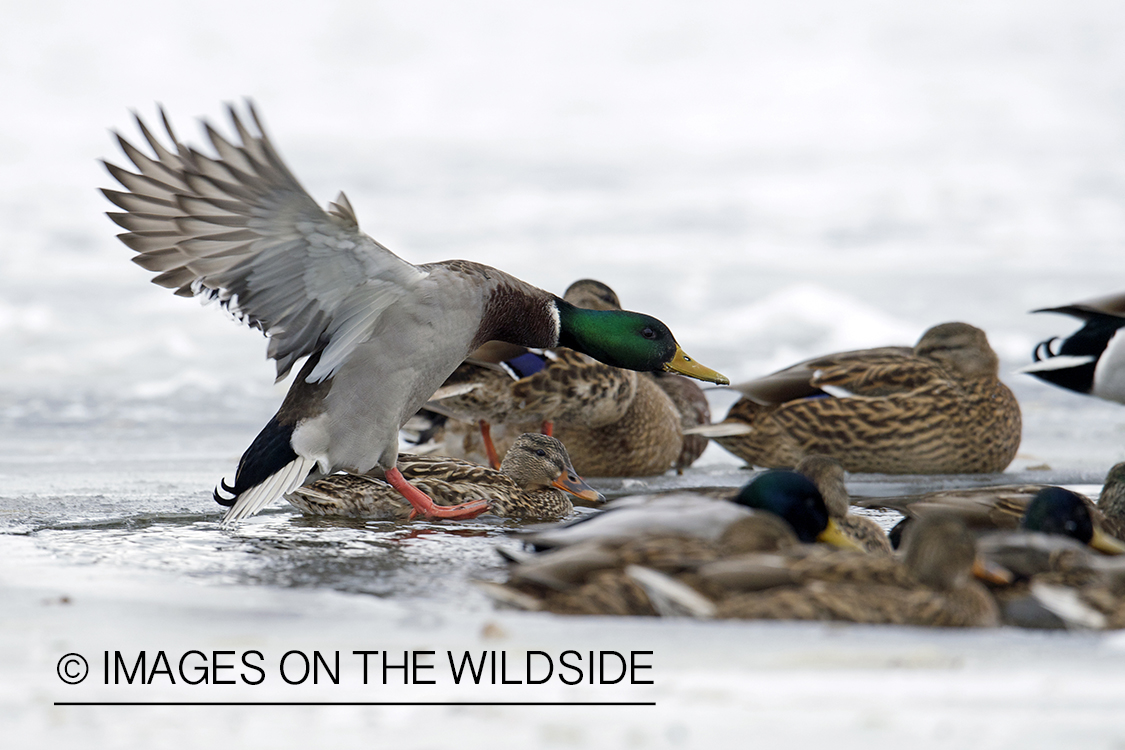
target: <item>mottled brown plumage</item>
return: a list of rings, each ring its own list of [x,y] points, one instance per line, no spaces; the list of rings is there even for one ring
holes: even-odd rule
[[[478,350],[448,378],[431,402],[431,406],[454,418],[474,425],[481,419],[494,423],[527,425],[549,421],[564,421],[591,427],[599,427],[622,418],[636,394],[638,373],[611,367],[569,349],[558,349],[550,354],[545,368],[529,376],[517,378],[498,364],[501,360],[490,362],[482,357],[489,352]]]
[[[1088,547],[1070,538],[1054,534],[1008,531],[983,535],[978,542],[980,553],[990,564],[1011,573],[1010,583],[990,582],[989,587],[1002,608],[1005,623],[1026,627],[1047,628],[1063,627],[1116,628],[1125,627],[1125,568],[1120,559],[1097,555]],[[1063,607],[1055,606],[1059,595],[1039,601],[1045,586],[1056,591],[1067,590],[1082,604]]]
[[[1039,493],[1052,485],[1021,484],[1017,485],[1001,485],[936,491],[905,496],[857,499],[853,504],[866,508],[887,508],[901,512],[910,520],[937,513],[957,515],[969,528],[980,531],[988,530],[1011,531],[1019,528],[1030,504]],[[1106,483],[1097,504],[1079,493],[1070,493],[1081,500],[1095,528],[1105,534],[1120,539],[1123,517],[1119,497],[1121,476],[1115,476],[1115,466],[1106,479]]]
[[[657,384],[671,400],[680,416],[681,431],[710,423],[711,418],[710,406],[701,388],[689,379],[673,373],[651,373],[646,376],[655,379]],[[672,467],[679,473],[693,464],[707,448],[709,441],[705,436],[683,433],[681,450]]]
[[[717,603],[717,618],[762,619],[837,620],[856,622],[955,627],[996,625],[999,621],[998,609],[991,595],[970,576],[976,553],[971,535],[960,521],[951,517],[934,517],[918,523],[909,538],[904,559],[834,551],[817,557],[801,557],[787,566],[799,585],[774,587],[766,590],[731,594]]]
[[[446,423],[445,451],[484,463],[489,459],[477,426],[480,419],[489,423],[492,440],[501,456],[514,435],[536,429],[544,422],[554,423],[554,433],[567,444],[576,469],[587,476],[648,476],[688,467],[706,448],[706,439],[695,435],[685,441],[684,427],[709,423],[710,413],[703,392],[688,380],[672,373],[640,373],[607,366],[563,347],[549,352],[545,369],[518,379],[498,363],[515,357],[520,351],[490,345],[478,351],[448,379],[430,404],[435,409],[459,421]],[[603,283],[587,279],[573,283],[563,299],[576,306],[595,310],[621,309],[615,292]]]
[[[693,536],[669,534],[647,535],[621,541],[591,541],[541,553],[511,567],[508,585],[538,601],[535,608],[565,614],[655,615],[656,611],[649,599],[624,570],[628,565],[640,565],[667,573],[689,575],[693,569],[728,556],[756,552],[772,552],[791,549],[799,544],[791,528],[781,518],[769,513],[757,513],[731,524],[717,540],[712,541]]]
[[[821,454],[837,459],[847,471],[903,474],[1001,472],[1013,459],[1020,443],[1021,421],[1019,406],[1012,392],[998,379],[998,360],[982,331],[965,323],[948,323],[929,329],[913,349],[885,348],[830,355],[799,364],[761,380],[736,387],[746,396],[734,404],[723,423],[706,432],[724,447],[750,464],[771,467],[793,466],[806,455]],[[750,427],[746,434],[722,436],[724,428]]]
[[[1097,508],[1101,515],[1101,521],[1105,530],[1119,539],[1125,539],[1125,463],[1118,463],[1110,469],[1105,479],[1103,487],[1097,502]]]
[[[639,439],[646,443],[645,451],[649,456],[642,465],[646,467],[659,465],[658,455],[666,449],[663,443],[671,443],[675,440],[663,425],[666,407],[652,396],[647,396],[652,404],[639,407],[645,414],[637,414],[635,410],[621,419],[625,424],[606,428],[608,432],[619,434],[628,431],[633,437],[627,444],[635,445]],[[701,388],[689,379],[671,372],[642,373],[641,379],[653,379],[669,398],[680,418],[681,430],[710,423],[711,417],[709,404]],[[609,310],[622,309],[616,293],[606,284],[592,279],[583,279],[573,283],[566,291],[563,299],[579,307],[596,310]],[[680,473],[702,455],[709,442],[704,436],[683,434],[680,452],[672,466]],[[622,468],[615,475],[627,475]],[[651,472],[638,470],[637,475]],[[658,436],[665,436],[665,440],[657,440]],[[590,475],[601,475],[591,470]],[[617,452],[619,458],[624,454]]]
[[[506,456],[500,470],[493,470],[473,463],[435,456],[400,455],[398,466],[405,478],[441,505],[454,505],[477,500],[487,501],[490,512],[498,516],[523,520],[557,520],[571,513],[574,506],[566,493],[586,493],[584,499],[591,501],[597,494],[578,479],[563,445],[554,438],[536,434],[520,436]],[[289,502],[303,512],[315,515],[359,516],[384,520],[405,520],[412,517],[412,506],[393,488],[381,479],[369,475],[333,474],[318,480],[287,495]]]

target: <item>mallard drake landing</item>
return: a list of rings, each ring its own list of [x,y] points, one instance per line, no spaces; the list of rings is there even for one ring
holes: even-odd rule
[[[141,133],[156,156],[151,158],[118,134],[117,140],[136,173],[105,162],[108,171],[126,190],[102,190],[123,212],[108,215],[127,232],[118,237],[138,254],[132,260],[158,274],[152,281],[181,295],[215,299],[270,337],[266,355],[276,360],[279,381],[303,358],[307,358],[280,408],[241,457],[233,487],[223,484],[215,499],[228,507],[224,522],[246,518],[315,477],[337,471],[382,474],[424,517],[469,518],[487,510],[484,501],[442,508],[410,485],[396,467],[399,429],[473,350],[492,339],[533,347],[567,346],[614,366],[643,371],[669,370],[720,383],[727,379],[686,356],[665,324],[640,313],[584,310],[497,269],[460,259],[414,266],[360,231],[352,205],[342,193],[324,210],[317,205],[281,160],[250,104],[250,127],[230,108],[238,143],[230,142],[205,123],[207,136],[218,156],[211,157],[178,141],[163,111],[160,115],[173,148],[169,151],[137,117]]]
[[[827,455],[839,461],[847,471],[901,474],[985,473],[1002,471],[1014,458],[1021,439],[1021,412],[1013,393],[998,379],[998,360],[983,331],[965,323],[940,324],[926,331],[914,347],[890,347],[841,353],[809,360],[773,374],[735,387],[744,396],[732,406],[724,422],[695,430],[710,437],[749,464],[772,467],[792,466],[809,454]]]
[[[1065,339],[1053,337],[1038,344],[1033,351],[1034,363],[1018,370],[1060,387],[1111,401],[1125,403],[1125,336],[1118,335],[1125,324],[1125,294],[1120,293],[1059,307],[1038,309],[1032,312],[1051,312],[1069,315],[1084,321],[1083,327]]]

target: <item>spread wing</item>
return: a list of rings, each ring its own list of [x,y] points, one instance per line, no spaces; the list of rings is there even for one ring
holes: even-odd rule
[[[213,158],[177,140],[163,111],[161,115],[172,149],[163,146],[138,116],[137,124],[156,157],[147,156],[118,133],[117,140],[136,173],[106,162],[107,170],[126,189],[101,191],[124,212],[109,212],[110,218],[127,231],[118,237],[138,254],[132,260],[157,275],[152,281],[183,296],[199,295],[219,301],[269,337],[268,356],[276,360],[279,381],[300,358],[321,350],[321,358],[307,380],[318,383],[333,374],[357,346],[369,337],[383,311],[401,298],[428,273],[406,262],[362,232],[344,193],[326,211],[318,206],[285,165],[266,135],[252,104],[248,106],[254,130],[249,129],[232,107],[228,109],[239,143],[228,141],[205,121],[206,134],[217,155]]]

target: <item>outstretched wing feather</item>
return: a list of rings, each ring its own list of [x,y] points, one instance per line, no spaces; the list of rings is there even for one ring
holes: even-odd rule
[[[218,299],[251,325],[262,329],[271,339],[267,354],[277,360],[278,378],[284,377],[296,361],[323,348],[325,353],[309,380],[318,381],[331,376],[372,333],[384,311],[428,273],[404,261],[359,230],[347,198],[338,198],[330,213],[319,207],[287,168],[267,137],[256,113],[250,105],[251,127],[231,107],[230,117],[238,139],[228,139],[207,123],[204,132],[216,156],[209,156],[178,141],[164,113],[160,112],[171,147],[164,145],[138,116],[138,126],[155,159],[118,134],[118,142],[136,172],[106,163],[108,171],[125,189],[103,191],[120,210],[109,214],[126,232],[118,236],[138,254],[133,260],[155,274],[154,283],[175,289],[180,296],[196,294]]]

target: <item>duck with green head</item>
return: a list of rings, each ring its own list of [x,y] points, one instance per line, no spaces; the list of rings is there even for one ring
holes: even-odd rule
[[[1028,506],[1020,525],[1023,530],[1069,537],[1098,551],[1113,555],[1125,554],[1125,543],[1102,530],[1095,524],[1085,498],[1079,494],[1061,487],[1049,486],[1038,492]]]
[[[807,478],[789,471],[771,471],[754,478],[729,501],[681,492],[648,499],[642,497],[622,498],[599,514],[522,537],[541,550],[537,555],[516,556],[506,584],[485,584],[481,587],[496,599],[525,609],[542,609],[565,614],[655,615],[654,605],[627,575],[628,567],[640,565],[690,577],[698,567],[754,552],[769,552],[812,547],[818,541],[859,554],[859,546],[839,533],[814,485]]]
[[[540,352],[493,341],[473,353],[433,396],[426,409],[453,419],[444,423],[442,451],[495,466],[516,435],[538,429],[563,439],[579,472],[595,476],[650,476],[689,466],[706,449],[707,439],[683,434],[684,428],[711,422],[707,399],[694,381],[673,372],[643,372],[612,367],[565,347]],[[616,293],[604,283],[589,278],[570,284],[563,299],[577,308],[602,311],[622,309]],[[433,424],[433,416],[421,415],[419,425]]]
[[[460,260],[418,265],[407,263],[360,230],[353,207],[342,193],[324,210],[316,204],[279,157],[251,106],[250,126],[231,109],[234,141],[205,126],[216,157],[180,143],[162,112],[170,149],[137,120],[152,157],[119,136],[117,140],[136,172],[105,163],[110,173],[125,189],[102,191],[122,211],[109,217],[127,231],[119,239],[136,252],[135,263],[158,274],[153,281],[182,295],[216,299],[269,337],[268,356],[276,360],[279,381],[302,359],[306,359],[280,408],[243,454],[232,487],[223,482],[215,500],[229,507],[224,522],[246,518],[314,478],[341,470],[383,476],[421,515],[433,518],[468,518],[487,510],[484,501],[443,508],[408,483],[397,466],[399,429],[473,350],[492,339],[533,347],[572,346],[614,366],[642,370],[669,370],[720,383],[727,379],[687,357],[663,322],[641,313],[586,311],[495,268]]]

